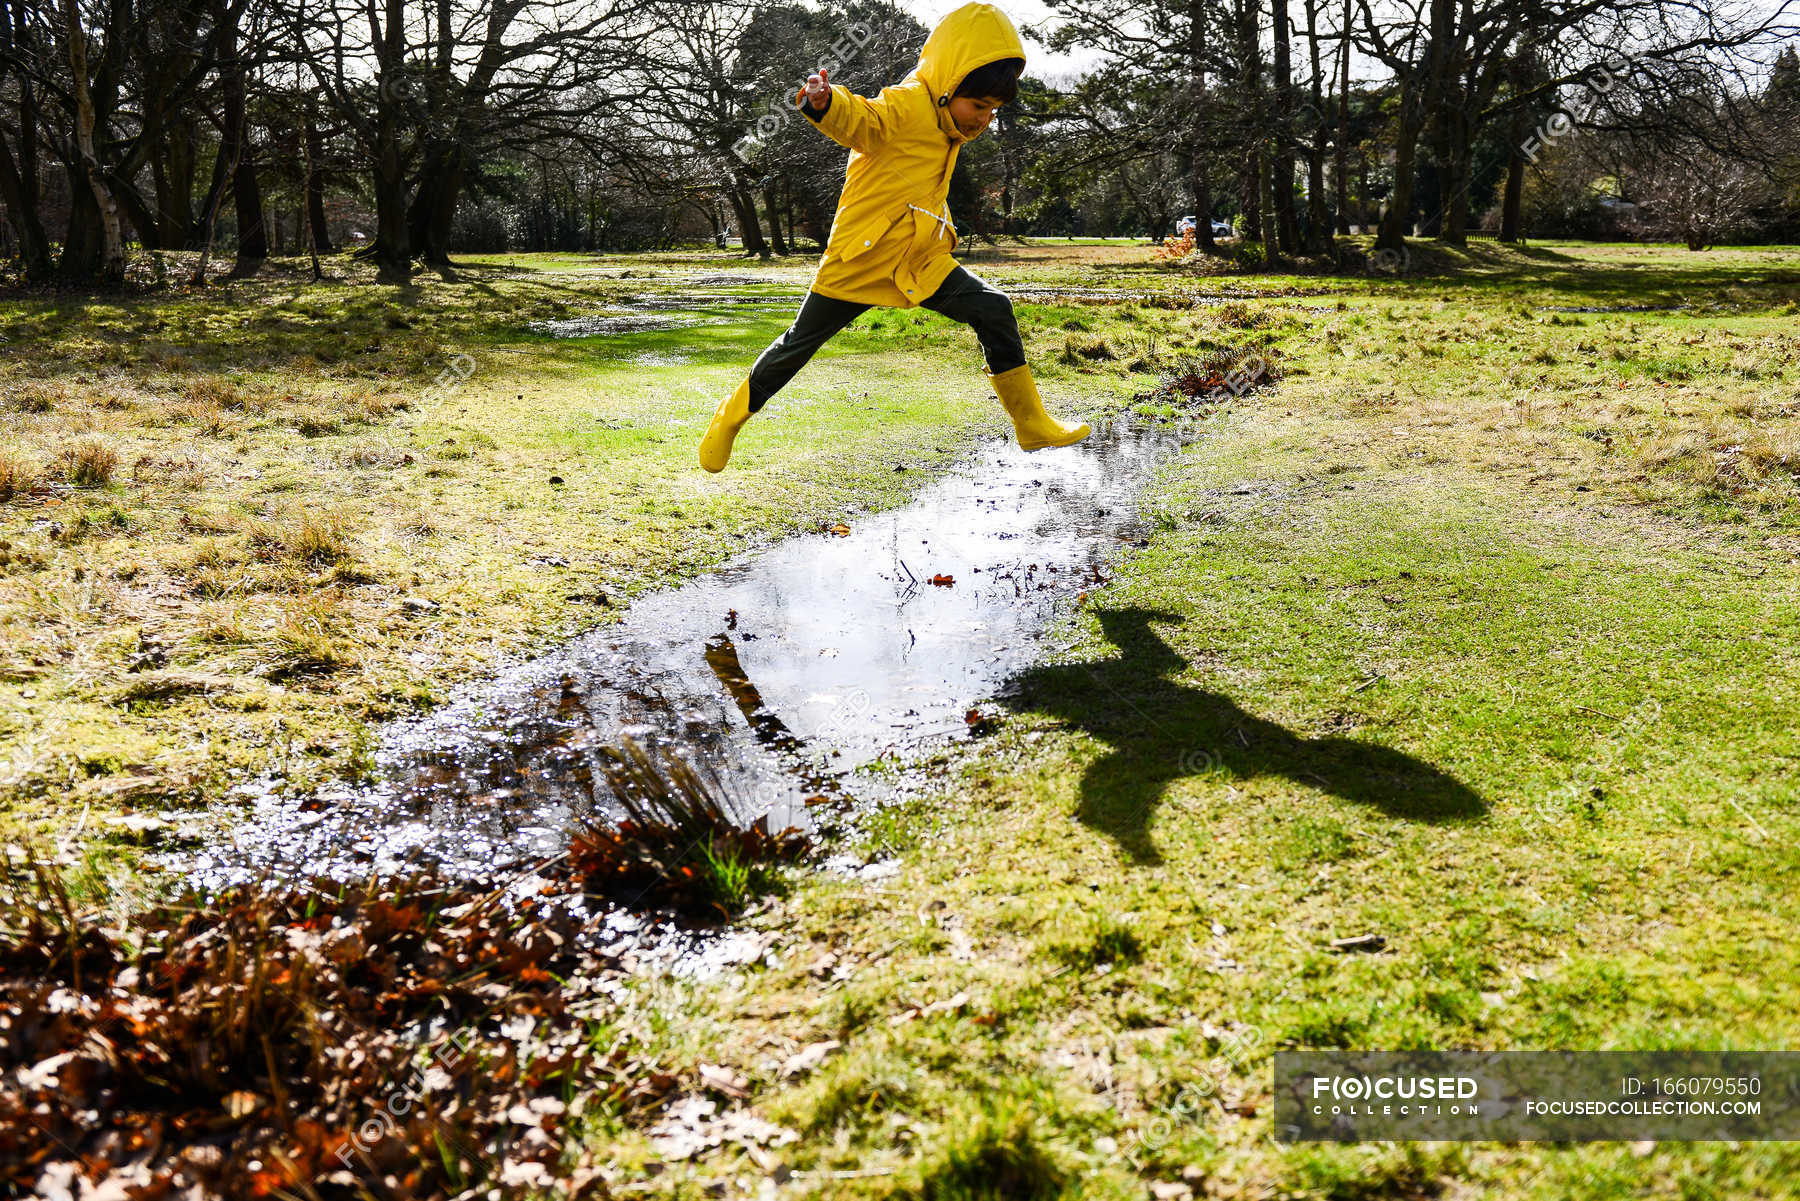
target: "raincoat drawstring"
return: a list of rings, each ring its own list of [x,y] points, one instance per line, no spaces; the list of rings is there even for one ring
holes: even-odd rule
[[[948,213],[948,207],[946,202],[943,215],[909,202],[908,208],[924,213],[935,220],[938,226],[938,235],[944,235],[948,228],[953,228],[953,223]]]

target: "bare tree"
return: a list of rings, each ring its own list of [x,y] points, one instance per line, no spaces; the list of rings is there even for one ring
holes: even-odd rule
[[[1745,232],[1753,225],[1753,213],[1771,192],[1768,178],[1745,161],[1723,156],[1696,141],[1682,145],[1664,146],[1637,165],[1628,187],[1640,210],[1638,227],[1649,235],[1682,241],[1690,251],[1701,251],[1734,234]]]
[[[668,9],[588,0],[436,0],[422,10],[398,0],[292,0],[284,11],[292,41],[324,98],[361,152],[376,204],[376,238],[369,252],[384,283],[409,281],[414,256],[446,264],[451,221],[472,169],[498,147],[560,137],[584,141],[584,120],[605,105],[642,104],[647,90],[627,85],[628,65],[642,61],[637,46],[667,26]]]

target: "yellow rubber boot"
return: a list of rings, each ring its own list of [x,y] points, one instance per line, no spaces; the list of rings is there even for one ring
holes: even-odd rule
[[[1024,450],[1031,451],[1047,447],[1070,445],[1088,436],[1091,431],[1087,424],[1070,425],[1051,417],[1045,410],[1028,365],[1021,366],[998,374],[988,374],[988,378],[996,394],[1014,422],[1018,443]]]
[[[750,416],[749,403],[749,383],[747,378],[731,395],[719,404],[699,448],[698,455],[700,465],[708,471],[715,473],[722,471],[727,465],[735,436]]]

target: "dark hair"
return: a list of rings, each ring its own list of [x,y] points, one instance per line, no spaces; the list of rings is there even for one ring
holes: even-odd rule
[[[953,96],[997,99],[1010,104],[1016,99],[1019,77],[1025,65],[1025,59],[1014,57],[995,61],[970,72],[955,89]]]

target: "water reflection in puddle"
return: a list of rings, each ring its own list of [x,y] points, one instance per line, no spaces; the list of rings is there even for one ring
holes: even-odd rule
[[[614,311],[630,314],[618,316],[594,316],[532,323],[527,329],[556,338],[582,338],[664,331],[701,325],[722,323],[719,319],[674,316],[654,317],[638,314],[614,305]]]
[[[641,598],[623,619],[466,691],[430,715],[388,728],[381,742],[379,783],[297,801],[261,796],[255,818],[226,846],[206,851],[197,867],[202,878],[233,878],[263,872],[349,874],[425,861],[484,871],[559,850],[572,817],[611,812],[596,751],[626,734],[706,762],[749,811],[809,829],[825,801],[880,799],[897,787],[886,764],[969,734],[968,713],[1039,656],[1054,609],[1099,582],[1123,545],[1138,540],[1137,501],[1145,483],[1182,441],[1173,428],[1114,422],[1076,447],[1028,455],[1010,445],[993,447],[898,510],[856,519],[846,533],[797,536],[693,582]]]

